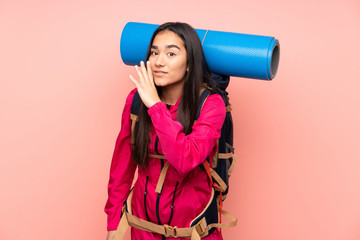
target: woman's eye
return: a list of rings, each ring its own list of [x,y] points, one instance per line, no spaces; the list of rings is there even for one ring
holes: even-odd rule
[[[171,56],[175,56],[175,53],[171,52],[169,52],[168,55]]]
[[[152,50],[150,54],[153,55],[157,55],[157,52],[153,51]]]

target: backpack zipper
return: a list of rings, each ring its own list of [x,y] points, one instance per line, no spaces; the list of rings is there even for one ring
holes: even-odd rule
[[[147,176],[146,179],[145,187],[144,196],[144,208],[146,216],[148,221],[150,221],[150,218],[149,218],[147,209],[146,204],[147,187],[149,176]]]
[[[171,225],[171,221],[173,216],[173,212],[174,204],[175,196],[177,188],[179,182],[177,182],[175,186],[173,197],[172,204],[170,207],[171,208],[171,212],[168,224],[169,226]]]

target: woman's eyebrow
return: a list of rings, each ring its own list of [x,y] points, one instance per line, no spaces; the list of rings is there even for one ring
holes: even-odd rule
[[[176,48],[180,50],[180,46],[179,48],[178,46],[174,44],[171,44],[166,46],[168,48]]]
[[[180,50],[181,50],[179,46],[178,48],[178,46],[174,44],[169,44],[171,45],[166,45],[166,48],[176,48]],[[154,45],[152,45],[151,48],[154,49],[158,49],[158,46]]]

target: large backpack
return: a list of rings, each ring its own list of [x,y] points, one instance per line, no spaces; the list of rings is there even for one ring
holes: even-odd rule
[[[219,207],[219,212],[221,212],[222,206],[222,201],[224,201],[228,193],[229,189],[229,179],[234,168],[235,164],[236,158],[234,154],[233,139],[233,124],[231,112],[232,109],[226,89],[229,83],[229,76],[219,75],[212,72],[212,77],[216,82],[218,86],[218,92],[222,97],[226,107],[226,116],[221,131],[221,135],[218,141],[218,152],[214,156],[212,162],[212,166],[209,166],[208,162],[210,162],[208,158],[206,163],[205,161],[200,167],[207,171],[210,179],[212,180],[217,198],[217,202]],[[202,107],[210,93],[209,89],[205,89],[201,95],[196,120],[200,115]]]

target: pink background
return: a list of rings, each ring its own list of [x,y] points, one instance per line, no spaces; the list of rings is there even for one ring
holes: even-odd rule
[[[357,0],[287,1],[283,0],[219,1],[109,1],[80,0],[66,1],[21,1],[0,0],[0,7],[0,192],[0,239],[8,240],[15,239],[106,239],[106,218],[103,208],[107,197],[106,189],[111,158],[116,136],[120,128],[120,118],[126,94],[134,87],[127,76],[135,71],[122,63],[119,51],[119,41],[123,26],[129,21],[136,21],[160,24],[166,21],[184,21],[196,28],[275,36],[281,43],[280,67],[276,78],[272,81],[232,78],[229,88],[235,124],[235,145],[238,157],[238,163],[231,179],[231,192],[223,207],[238,216],[238,227],[223,230],[224,239],[261,240],[360,240],[360,112],[360,60],[360,4]]]

